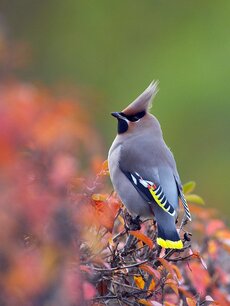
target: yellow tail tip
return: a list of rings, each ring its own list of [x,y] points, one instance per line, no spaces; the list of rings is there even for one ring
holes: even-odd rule
[[[166,240],[165,240],[161,238],[157,238],[157,244],[161,246],[161,247],[173,249],[181,249],[183,248],[183,244],[181,240],[176,241]]]

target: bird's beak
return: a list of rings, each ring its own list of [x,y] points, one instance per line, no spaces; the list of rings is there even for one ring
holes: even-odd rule
[[[118,119],[124,119],[120,113],[118,112],[112,112],[111,115]]]

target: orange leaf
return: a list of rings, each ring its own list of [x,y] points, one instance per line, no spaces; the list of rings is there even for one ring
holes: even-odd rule
[[[177,295],[179,294],[178,291],[178,285],[176,281],[172,279],[168,279],[165,281],[165,285],[169,286]]]
[[[160,275],[159,271],[156,270],[147,264],[141,264],[139,268],[153,276],[157,279],[160,279],[161,277],[161,273]]]
[[[174,279],[174,271],[172,267],[169,263],[168,261],[163,258],[158,258],[158,262],[159,260],[162,265],[172,276]]]
[[[145,282],[143,278],[141,277],[143,276],[134,276],[134,280],[137,287],[141,289],[144,289]]]
[[[96,223],[96,221],[101,225],[102,225],[107,229],[110,231],[112,231],[114,222],[114,216],[110,208],[106,202],[102,201],[95,201],[94,206],[94,218]]]
[[[143,305],[150,306],[152,306],[152,303],[144,299],[139,299],[138,302]]]
[[[165,301],[164,304],[164,306],[175,306],[175,304]]]
[[[125,222],[124,224],[124,220],[119,214],[118,219],[123,226],[124,226]]]
[[[198,219],[203,219],[207,220],[214,215],[215,215],[215,212],[213,210],[197,206],[194,204],[190,203],[189,206],[190,210],[192,214],[197,216],[198,217],[200,218]]]
[[[230,245],[225,243],[223,243],[223,249],[225,249],[229,254],[230,252]]]
[[[229,301],[227,296],[217,288],[214,288],[212,294],[212,295],[214,298],[217,304],[218,303],[220,304],[218,305],[225,306],[229,306]],[[213,301],[212,304],[214,303]]]
[[[107,199],[108,195],[106,194],[93,194],[92,196],[92,200],[97,201],[95,202],[100,201],[105,201]]]
[[[230,238],[230,231],[226,229],[227,230],[221,230],[217,231],[215,236],[221,240],[223,240],[221,239],[228,240],[229,242]]]
[[[220,302],[214,301],[212,297],[208,295],[205,297],[205,301],[209,302],[209,306],[212,306],[217,305],[221,306]]]
[[[102,165],[102,166],[101,170],[100,175],[108,175],[109,171],[108,162],[108,160],[105,160]]]
[[[188,291],[182,287],[179,286],[178,289],[184,296],[189,298],[193,299],[193,295]]]
[[[179,269],[176,265],[172,264],[171,265],[171,266],[175,273],[179,282],[182,282],[183,280],[182,274],[181,273]]]
[[[112,232],[115,217],[120,207],[120,203],[116,198],[112,197],[108,197],[108,194],[93,194],[92,197],[92,203],[95,210],[94,212],[95,214],[95,221],[99,222],[97,223],[101,225],[102,225],[107,229]]]
[[[154,280],[152,280],[148,289],[148,290],[153,291],[155,289],[156,285]]]
[[[213,259],[216,259],[217,257],[219,247],[217,241],[213,240],[209,240],[208,243],[208,252]]]
[[[131,236],[132,235],[143,242],[147,245],[148,245],[150,249],[154,249],[153,248],[154,245],[152,240],[148,237],[139,231],[130,231]]]
[[[186,300],[186,301],[188,305],[189,306],[196,306],[196,301],[192,298],[187,297]]]

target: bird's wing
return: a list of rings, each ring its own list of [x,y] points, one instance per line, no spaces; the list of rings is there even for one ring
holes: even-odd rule
[[[168,164],[173,170],[173,174],[175,182],[177,187],[178,193],[179,198],[180,198],[184,208],[186,217],[190,222],[192,220],[189,208],[185,197],[183,193],[182,185],[179,174],[178,173],[176,165],[172,152],[169,149],[165,151],[166,153],[166,160]]]
[[[121,169],[121,170],[129,180],[141,196],[151,205],[153,202],[158,204],[160,208],[172,216],[175,216],[176,212],[174,208],[169,202],[163,190],[162,186],[158,183],[142,178],[140,174],[136,172],[131,172]]]

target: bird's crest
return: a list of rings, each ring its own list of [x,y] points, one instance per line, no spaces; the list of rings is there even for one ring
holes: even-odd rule
[[[135,114],[139,112],[146,111],[151,108],[153,99],[157,93],[158,91],[158,86],[159,82],[157,81],[153,81],[145,90],[140,96],[139,96],[129,105],[122,111],[124,114],[129,115]]]

